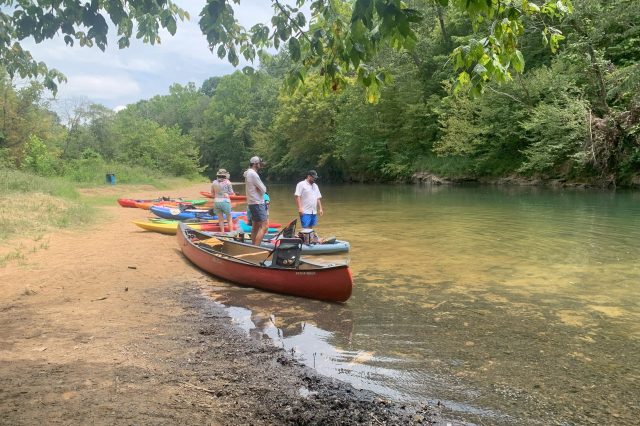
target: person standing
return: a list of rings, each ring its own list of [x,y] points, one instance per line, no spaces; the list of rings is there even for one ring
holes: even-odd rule
[[[264,163],[258,156],[253,156],[249,162],[249,168],[245,174],[245,178],[247,198],[247,206],[251,216],[252,225],[251,232],[252,244],[259,246],[268,228],[268,218],[264,196],[266,192],[266,187],[258,174]]]
[[[225,231],[223,215],[226,215],[229,231],[233,231],[234,227],[231,212],[231,204],[230,195],[234,194],[232,185],[229,179],[230,175],[225,169],[219,169],[216,175],[216,180],[213,181],[211,187],[211,192],[214,204],[213,210],[214,214],[218,215],[218,219],[221,233]]]
[[[320,178],[315,170],[309,170],[306,175],[306,178],[297,184],[294,195],[300,218],[302,228],[311,229],[317,224],[317,215],[323,216],[323,210],[321,202],[322,195],[321,194],[318,186],[315,182]]]

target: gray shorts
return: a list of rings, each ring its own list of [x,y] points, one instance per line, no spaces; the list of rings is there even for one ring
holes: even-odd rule
[[[267,210],[265,204],[249,204],[248,208],[250,212],[252,222],[263,222],[268,220]]]

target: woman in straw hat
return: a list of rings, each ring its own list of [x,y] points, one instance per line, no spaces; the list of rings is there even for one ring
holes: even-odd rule
[[[234,194],[232,185],[229,179],[230,175],[225,169],[221,168],[216,172],[216,179],[212,182],[211,189],[211,193],[213,197],[214,205],[213,210],[214,214],[218,215],[219,224],[221,233],[225,231],[224,220],[223,214],[226,215],[229,231],[233,231],[234,227],[231,215],[231,204],[230,195]]]

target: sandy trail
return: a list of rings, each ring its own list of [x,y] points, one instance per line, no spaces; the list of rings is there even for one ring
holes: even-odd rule
[[[147,217],[148,211],[122,208],[115,204],[104,208],[105,220],[89,228],[56,232],[48,235],[46,247],[29,254],[24,260],[11,262],[0,270],[0,424],[307,424],[345,423],[354,424],[396,424],[437,422],[430,407],[398,407],[371,394],[316,376],[293,361],[278,349],[262,341],[250,341],[231,326],[223,311],[204,296],[202,290],[213,279],[191,265],[179,252],[175,237],[142,231],[129,222]],[[198,197],[198,191],[209,189],[206,183],[180,191],[180,195]],[[150,198],[164,194],[156,190],[142,188],[131,197]],[[118,194],[125,187],[110,187],[90,190],[97,195]]]

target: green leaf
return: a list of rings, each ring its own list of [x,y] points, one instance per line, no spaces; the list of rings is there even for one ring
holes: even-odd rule
[[[231,47],[228,52],[227,58],[228,60],[234,67],[238,65],[239,61],[239,59],[235,50],[235,48]]]
[[[165,26],[169,32],[172,36],[175,35],[175,34],[177,30],[177,24],[175,19],[174,19],[172,15],[167,21]]]
[[[130,41],[128,37],[124,36],[118,39],[118,45],[120,49],[126,48],[130,46]]]
[[[288,46],[291,57],[296,62],[300,60],[301,52],[300,48],[300,44],[297,38],[293,37],[291,37],[288,42]]]
[[[474,73],[480,75],[482,75],[487,72],[487,71],[486,67],[479,63],[477,64],[476,64],[473,70]]]
[[[525,60],[520,50],[517,50],[512,58],[512,63],[513,67],[516,72],[521,73],[524,71]]]
[[[222,45],[221,44],[218,48],[217,52],[217,56],[221,59],[222,59],[225,57],[227,53],[225,47]]]

